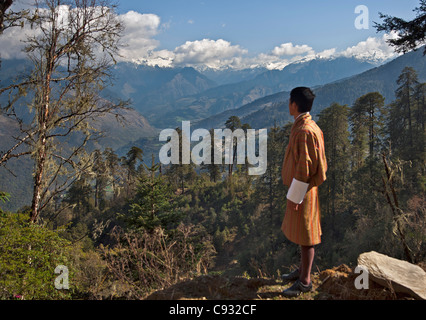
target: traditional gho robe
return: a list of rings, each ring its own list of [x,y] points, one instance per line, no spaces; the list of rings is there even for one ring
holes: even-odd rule
[[[295,203],[299,204],[298,210],[294,210],[292,206],[287,205],[285,215],[282,224],[282,230],[285,236],[291,241],[297,244],[305,246],[312,246],[320,243],[322,233],[320,219],[320,209],[318,195],[318,186],[322,184],[326,179],[327,164],[325,155],[324,140],[322,131],[313,120],[309,113],[303,113],[297,118],[292,126],[289,143],[286,150],[281,173],[284,185],[289,187],[287,195],[287,199]]]

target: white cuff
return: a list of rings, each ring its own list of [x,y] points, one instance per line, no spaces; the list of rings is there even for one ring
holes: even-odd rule
[[[294,203],[299,204],[301,204],[307,191],[309,184],[310,183],[305,183],[297,180],[293,178],[293,179],[287,194],[287,199],[288,199]]]

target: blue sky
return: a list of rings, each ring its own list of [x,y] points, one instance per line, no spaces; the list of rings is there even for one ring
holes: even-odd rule
[[[273,69],[281,69],[291,63],[302,59],[327,58],[341,56],[380,62],[396,57],[394,50],[385,41],[398,35],[377,33],[373,22],[380,22],[379,12],[411,20],[415,15],[413,9],[419,5],[419,0],[309,0],[301,1],[267,0],[112,0],[118,2],[117,13],[125,28],[122,40],[123,47],[120,51],[121,56],[118,60],[163,67],[191,66],[199,69],[208,68],[229,68],[240,69],[258,67]],[[10,28],[0,38],[0,53],[3,59],[23,57],[22,44],[28,34],[34,34],[37,30]],[[368,9],[368,29],[356,28],[354,22],[361,13],[355,13],[355,8],[361,5]],[[27,7],[35,0],[16,0],[17,5],[23,8]]]
[[[159,49],[165,49],[172,50],[187,41],[194,41],[206,38],[211,39],[223,39],[247,49],[251,53],[256,54],[270,50],[281,43],[306,44],[319,51],[331,48],[344,49],[366,39],[370,36],[379,36],[373,26],[373,21],[380,21],[378,14],[380,12],[405,18],[414,18],[413,9],[420,4],[418,0],[314,0],[302,1],[268,0],[159,0],[151,1],[119,0],[119,12],[123,13],[132,10],[142,13],[151,13],[159,16],[164,26],[156,37],[160,42]],[[365,5],[369,10],[370,25],[368,30],[359,30],[355,28],[354,21],[357,16],[354,12],[357,5]]]

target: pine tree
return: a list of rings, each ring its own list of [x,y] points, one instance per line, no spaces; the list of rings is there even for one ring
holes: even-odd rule
[[[398,159],[407,164],[405,167],[405,175],[410,182],[412,188],[422,187],[418,185],[423,179],[425,158],[424,153],[425,130],[424,125],[424,91],[425,85],[418,82],[417,72],[411,67],[404,68],[397,81],[398,87],[395,93],[396,100],[388,106],[389,111],[387,128],[388,128],[392,159],[394,160]]]
[[[395,92],[396,100],[389,105],[388,126],[388,131],[393,155],[404,160],[410,160],[412,155],[412,150],[414,146],[413,117],[413,111],[414,103],[413,94],[418,83],[416,71],[410,67],[404,68],[397,81],[399,86]]]
[[[400,85],[395,93],[397,99],[396,102],[399,108],[401,108],[403,113],[403,118],[401,119],[404,123],[405,132],[406,136],[403,143],[408,145],[409,149],[413,149],[414,145],[413,118],[413,110],[414,106],[413,95],[415,91],[415,88],[418,84],[418,79],[416,71],[410,67],[405,67],[399,77],[396,84]],[[411,150],[406,150],[409,152]]]
[[[220,180],[222,174],[223,166],[222,164],[215,164],[214,161],[214,151],[215,147],[214,143],[213,143],[211,143],[210,160],[210,164],[204,164],[206,163],[201,164],[201,169],[207,171],[209,175],[211,181],[216,182]],[[212,142],[213,142],[214,132],[214,129],[210,129],[209,131],[211,139]]]
[[[280,223],[276,219],[281,219],[284,211],[285,201],[285,189],[281,177],[281,173],[284,155],[289,139],[292,123],[289,123],[282,128],[275,125],[268,130],[268,145],[267,152],[268,165],[265,174],[257,178],[255,189],[256,196],[255,201],[255,205],[265,204],[262,214],[263,229],[268,232],[268,237],[264,237],[269,243],[268,247],[272,253],[275,249],[275,243],[277,239],[277,231],[280,232],[275,226]]]
[[[112,190],[113,194],[113,198],[112,199],[114,203],[116,201],[119,191],[118,187],[119,188],[118,184],[120,180],[120,173],[119,158],[117,154],[110,148],[106,148],[103,153],[103,155],[105,159],[105,163],[106,169],[108,172],[109,179],[111,182]]]
[[[426,141],[425,118],[426,116],[425,114],[426,110],[425,106],[426,88],[426,83],[419,83],[415,88],[413,97],[414,103],[414,119],[415,119],[413,131],[414,131],[414,151],[415,161],[414,166],[416,167],[417,177],[416,179],[420,180],[424,179],[425,175],[426,165],[426,151],[425,147]]]
[[[102,210],[105,204],[106,198],[106,189],[108,182],[108,174],[105,160],[103,159],[103,155],[98,149],[93,152],[94,162],[92,170],[94,174],[95,185],[94,186],[94,204],[95,208],[99,208]]]
[[[90,185],[90,179],[88,175],[84,175],[75,181],[67,191],[65,195],[64,202],[69,204],[73,206],[73,210],[75,215],[74,219],[75,218],[79,219],[92,209],[92,204],[91,206],[90,200],[92,196],[93,191]]]
[[[387,41],[390,45],[394,46],[396,51],[405,53],[414,49],[416,49],[423,44],[425,44],[426,38],[426,0],[420,0],[420,6],[412,10],[416,12],[416,16],[413,20],[407,21],[401,18],[391,16],[380,13],[380,18],[385,20],[382,24],[375,23],[376,31],[384,31],[389,33],[394,32],[398,32],[398,37],[395,38],[391,37]],[[424,56],[426,53],[426,48],[424,48]]]
[[[144,165],[149,174],[138,177],[138,182],[136,190],[136,194],[130,206],[129,214],[124,216],[124,218],[130,228],[138,230],[145,230],[152,232],[155,228],[160,226],[166,230],[175,228],[182,216],[177,209],[173,200],[173,192],[169,184],[162,174],[158,174],[159,164],[153,164],[149,167]]]
[[[225,123],[225,127],[233,132],[237,129],[241,129],[242,127],[241,121],[240,121],[239,117],[235,116],[232,116],[228,118],[228,119]],[[229,181],[232,181],[232,175],[235,159],[236,161],[237,149],[237,145],[234,141],[234,139],[233,139],[230,144],[230,148],[232,148],[232,154],[233,156],[231,160],[230,158],[230,163],[228,166],[228,175]]]
[[[357,155],[358,169],[365,156],[367,147],[368,145],[368,157],[371,159],[378,155],[383,139],[385,122],[384,121],[384,98],[379,92],[373,92],[364,95],[357,99],[351,110],[350,117],[352,128],[352,141]]]
[[[135,146],[134,146],[127,152],[126,157],[122,157],[121,162],[127,173],[126,176],[126,193],[127,197],[130,197],[130,193],[133,187],[135,179],[137,169],[136,164],[137,166],[138,160],[143,161],[143,150]]]
[[[331,217],[332,236],[336,236],[337,232],[335,225],[335,219],[337,212],[342,212],[346,204],[346,191],[349,181],[350,155],[349,153],[350,147],[348,125],[348,120],[349,108],[345,105],[340,105],[334,102],[330,107],[323,109],[319,115],[318,126],[323,130],[326,156],[328,168],[327,173],[327,179],[324,184],[319,190],[320,194],[322,207],[325,207],[324,216]]]
[[[179,164],[171,164],[168,169],[166,175],[170,180],[170,181],[176,190],[181,189],[180,193],[182,194],[185,193],[185,187],[187,183],[191,182],[195,175],[195,169],[194,171],[195,165],[191,160],[189,164],[183,164],[182,148],[183,150],[182,145],[183,139],[188,139],[182,133],[181,128],[176,128],[179,138]]]
[[[349,116],[349,120],[351,128],[351,146],[352,152],[351,152],[354,156],[352,160],[352,168],[357,169],[361,168],[363,166],[367,148],[367,138],[366,140],[367,132],[368,128],[364,125],[366,120],[365,111],[360,103],[355,103],[350,110]]]

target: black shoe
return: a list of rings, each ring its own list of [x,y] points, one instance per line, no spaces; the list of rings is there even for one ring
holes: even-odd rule
[[[299,279],[300,274],[299,273],[299,269],[297,269],[288,274],[283,274],[282,277],[281,277],[284,282],[288,282],[293,281]]]
[[[307,285],[305,285],[298,279],[292,286],[287,289],[286,289],[281,293],[286,297],[296,297],[300,295],[301,293],[305,293],[311,291],[312,289],[312,282],[311,282]]]

